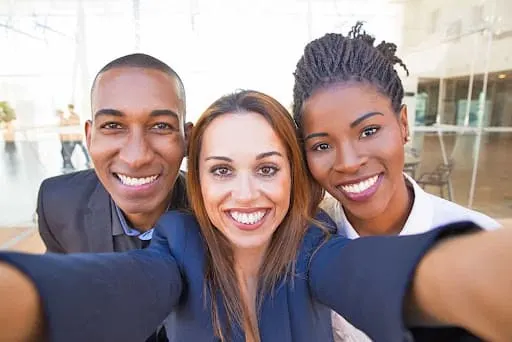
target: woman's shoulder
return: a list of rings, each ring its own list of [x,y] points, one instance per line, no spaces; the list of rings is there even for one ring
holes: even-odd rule
[[[320,209],[324,211],[332,218],[335,220],[337,220],[338,213],[339,209],[339,203],[333,196],[326,192],[322,200],[319,205]]]
[[[435,195],[427,192],[420,187],[412,178],[406,176],[408,183],[413,187],[415,195],[415,202],[412,212],[416,213],[413,217],[421,219],[421,222],[427,225],[424,230],[419,230],[422,232],[455,222],[464,221],[470,221],[487,230],[497,229],[501,226],[497,221],[486,215]],[[424,219],[428,216],[428,220]]]
[[[174,210],[166,213],[160,218],[155,228],[153,239],[155,243],[167,246],[172,254],[180,265],[191,258],[196,258],[204,254],[204,246],[199,224],[193,213],[183,210]]]
[[[336,234],[336,224],[328,213],[324,209],[319,209],[317,213],[313,219],[310,223],[307,229],[306,235],[306,239],[313,239],[318,236],[322,236],[323,237],[330,234]]]
[[[336,225],[329,215],[324,210],[320,209],[308,226],[299,252],[299,264],[304,262],[308,263],[310,258],[321,245],[331,237],[331,235],[336,235]]]
[[[200,227],[195,217],[191,212],[184,210],[173,210],[165,213],[159,220],[156,225],[155,230],[162,234],[166,236],[171,236],[175,239],[183,239],[192,237],[192,236],[200,234]]]
[[[193,222],[198,225],[197,221],[194,215],[191,211],[183,209],[184,210],[172,210],[168,211],[161,216],[157,224],[158,225],[168,224],[173,227],[176,227],[183,224],[189,224]]]
[[[445,225],[457,221],[471,221],[486,230],[492,230],[502,227],[497,221],[482,213],[462,206],[458,204],[430,194],[428,194],[433,206],[434,212],[433,223],[435,227]]]

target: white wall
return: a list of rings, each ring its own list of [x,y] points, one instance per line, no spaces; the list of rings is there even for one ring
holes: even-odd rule
[[[140,1],[140,51],[153,55],[168,63],[182,76],[187,92],[188,119],[194,121],[213,100],[238,88],[250,88],[266,92],[288,106],[292,101],[293,71],[306,43],[329,32],[347,33],[357,20],[365,21],[365,29],[376,36],[376,41],[385,40],[395,42],[400,48],[402,39],[403,3],[384,0],[311,0],[308,8],[308,0],[165,0]],[[10,88],[10,100],[16,104],[17,99],[32,99],[38,115],[34,118],[23,115],[23,124],[50,123],[54,118],[54,109],[73,101],[78,105],[88,98],[88,89],[72,77],[76,61],[74,39],[77,23],[76,0],[25,0],[20,2],[12,1],[12,25],[38,37],[47,37],[46,41],[27,37],[9,30],[0,32],[0,46],[9,46],[8,52],[0,54],[0,82],[4,88]],[[115,0],[84,0],[85,17],[86,52],[79,56],[87,61],[89,82],[105,63],[124,54],[134,52],[134,26],[131,1]],[[32,11],[40,13],[37,21],[47,20],[47,25],[72,37],[68,38],[36,28]],[[9,86],[13,83],[24,85],[23,91]],[[26,75],[40,75],[39,80],[33,79],[27,80]],[[82,116],[88,116],[88,111],[79,107]],[[51,15],[46,18],[43,14],[49,11]],[[2,13],[2,1],[0,0],[0,16]]]
[[[405,5],[404,34],[404,60],[414,74],[423,77],[450,77],[470,74],[473,67],[475,73],[483,73],[486,65],[486,53],[488,41],[488,35],[482,33],[485,27],[490,27],[494,33],[489,62],[489,71],[494,72],[512,69],[512,0],[450,0],[411,0]]]

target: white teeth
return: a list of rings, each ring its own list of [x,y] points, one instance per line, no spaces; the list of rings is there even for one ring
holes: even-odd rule
[[[254,224],[258,222],[265,216],[266,212],[267,211],[260,211],[249,213],[240,212],[234,211],[230,211],[230,214],[233,219],[240,223],[247,224]]]
[[[121,180],[122,184],[130,186],[139,186],[143,185],[148,184],[155,181],[158,177],[158,175],[148,176],[150,177],[137,178],[133,178],[125,175],[119,174],[117,174],[118,178]]]
[[[358,183],[354,184],[347,185],[341,186],[341,189],[346,192],[351,193],[360,193],[366,190],[375,184],[378,179],[378,175],[372,177]]]

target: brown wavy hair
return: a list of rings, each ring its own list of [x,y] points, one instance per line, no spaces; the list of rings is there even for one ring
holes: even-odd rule
[[[232,113],[256,113],[262,115],[272,127],[286,148],[291,171],[291,197],[289,210],[283,221],[273,235],[259,271],[258,297],[255,308],[258,315],[264,295],[273,293],[275,286],[282,281],[293,280],[297,254],[308,225],[316,211],[322,195],[321,189],[309,176],[298,140],[296,127],[290,114],[278,101],[267,95],[257,91],[245,90],[222,97],[209,106],[196,123],[190,139],[188,162],[187,191],[192,209],[198,221],[205,244],[206,253],[205,284],[205,294],[209,293],[211,299],[212,321],[215,335],[225,342],[231,331],[230,327],[234,322],[243,327],[245,322],[249,322],[249,331],[244,332],[260,342],[258,324],[250,320],[249,309],[243,305],[234,268],[233,255],[230,242],[212,224],[207,214],[202,196],[199,172],[200,164],[199,160],[204,132],[211,122],[221,115]],[[217,301],[217,294],[221,297],[228,320],[226,327],[221,326]]]

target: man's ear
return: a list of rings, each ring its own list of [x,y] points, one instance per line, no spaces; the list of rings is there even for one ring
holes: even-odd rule
[[[90,151],[91,139],[92,130],[92,126],[93,124],[91,120],[87,120],[85,123],[85,130],[86,144],[88,151]]]
[[[188,150],[190,142],[190,138],[192,133],[193,127],[193,123],[189,122],[188,122],[184,124],[185,142],[185,156],[189,155],[188,154]]]

